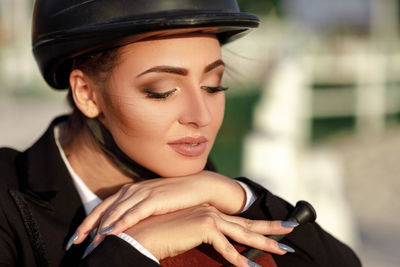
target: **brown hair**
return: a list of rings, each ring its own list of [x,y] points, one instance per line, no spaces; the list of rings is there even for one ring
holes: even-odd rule
[[[118,63],[120,52],[120,48],[117,47],[99,52],[82,55],[73,59],[72,63],[71,70],[78,69],[82,71],[95,81],[96,86],[103,90],[107,88],[112,71]],[[68,88],[67,101],[72,109],[72,113],[69,117],[67,123],[67,131],[64,140],[64,144],[68,146],[73,141],[73,137],[79,133],[85,125],[85,115],[79,110],[75,104],[73,97],[71,88]]]

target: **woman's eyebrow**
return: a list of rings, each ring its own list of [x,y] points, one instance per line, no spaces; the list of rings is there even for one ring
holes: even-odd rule
[[[205,73],[209,72],[214,69],[220,66],[225,66],[225,64],[222,59],[219,59],[210,64],[205,67],[204,72]]]
[[[136,76],[139,77],[146,74],[154,72],[160,72],[176,74],[185,76],[188,74],[188,70],[183,68],[170,66],[155,66],[139,74],[139,75]]]
[[[178,67],[160,65],[162,66],[156,66],[149,69],[136,76],[139,77],[149,73],[155,72],[159,72],[168,73],[186,76],[189,72],[187,69]],[[224,62],[220,59],[218,59],[205,67],[204,69],[204,73],[207,73],[220,66],[225,66]]]

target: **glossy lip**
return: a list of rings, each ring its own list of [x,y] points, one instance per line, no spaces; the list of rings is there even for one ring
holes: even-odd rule
[[[185,137],[168,143],[169,146],[176,152],[184,156],[190,157],[194,157],[202,155],[205,151],[207,147],[207,145],[208,139],[203,136],[199,136],[201,137]]]

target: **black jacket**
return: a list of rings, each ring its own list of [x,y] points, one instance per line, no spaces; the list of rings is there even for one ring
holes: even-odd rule
[[[146,266],[150,267],[159,265],[141,254],[129,244],[115,236],[109,236],[85,259],[81,260],[83,252],[88,245],[87,241],[80,245],[76,245],[66,252],[64,248],[68,240],[85,217],[83,206],[67,169],[62,160],[54,140],[54,126],[66,118],[58,118],[51,125],[44,135],[30,148],[24,152],[19,152],[6,148],[0,149],[0,266],[42,267],[53,266],[111,266],[115,267],[132,266]],[[293,247],[297,253],[280,256],[273,256],[278,266],[287,266],[356,267],[361,265],[355,254],[347,247],[322,230],[316,223],[297,227],[289,236],[280,241]],[[259,198],[242,216],[253,219],[285,219],[293,207],[281,199],[273,195],[265,189],[245,178],[240,178],[259,194]]]

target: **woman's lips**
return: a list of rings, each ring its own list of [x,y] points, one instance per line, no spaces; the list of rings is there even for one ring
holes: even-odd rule
[[[202,137],[185,137],[168,143],[168,144],[173,150],[182,155],[189,157],[194,157],[199,156],[204,153],[207,147],[207,143],[208,141],[205,137],[201,136]]]

